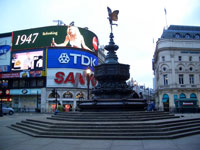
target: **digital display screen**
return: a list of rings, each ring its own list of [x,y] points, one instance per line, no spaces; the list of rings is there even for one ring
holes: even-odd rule
[[[55,48],[49,48],[48,50],[47,57],[48,61],[47,62],[47,68],[70,68],[83,69],[87,69],[88,67],[92,70],[94,70],[94,67],[98,65],[98,57],[95,55],[86,51],[84,51],[77,49],[67,48],[63,49]]]
[[[78,48],[83,50],[88,51],[97,55],[98,47],[98,39],[96,35],[92,32],[86,29],[73,26],[48,26],[50,27],[45,27],[26,30],[18,31],[13,32],[13,36],[12,49],[14,51],[18,51],[26,49],[36,48],[51,47],[71,47]]]
[[[11,58],[12,63],[11,70],[13,71],[30,70],[42,70],[44,65],[43,50],[41,50],[39,51],[22,52],[18,53],[12,53],[12,60]]]
[[[11,49],[11,36],[7,36],[9,37],[0,37],[0,72],[9,72],[10,70],[10,65]]]

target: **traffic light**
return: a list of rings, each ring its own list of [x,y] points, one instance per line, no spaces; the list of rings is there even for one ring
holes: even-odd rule
[[[3,94],[3,90],[1,88],[0,90],[0,96],[4,95]]]
[[[10,90],[8,89],[0,89],[0,96],[6,96],[10,95]]]
[[[5,89],[5,94],[6,96],[10,95],[10,90],[9,89]]]

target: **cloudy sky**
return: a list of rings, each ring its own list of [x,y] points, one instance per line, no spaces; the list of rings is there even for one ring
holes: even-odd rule
[[[147,87],[153,87],[153,81],[152,60],[156,41],[161,36],[163,29],[166,25],[187,25],[200,26],[200,0],[0,0],[0,11],[1,9],[0,18],[0,33],[12,32],[12,31],[55,25],[57,24],[52,20],[61,20],[67,24],[74,20],[75,26],[82,27],[87,27],[98,36],[100,45],[107,45],[109,41],[109,37],[110,29],[107,17],[107,5],[113,10],[119,10],[119,19],[117,23],[119,25],[113,27],[114,37],[115,35],[114,41],[119,47],[117,54],[119,58],[119,62],[121,63],[130,65],[130,76],[141,85],[145,85]],[[167,11],[167,23],[165,18],[164,7]]]

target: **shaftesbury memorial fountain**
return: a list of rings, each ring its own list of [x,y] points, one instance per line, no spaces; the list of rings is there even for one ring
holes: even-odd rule
[[[104,64],[99,65],[95,67],[94,76],[95,78],[98,82],[97,86],[93,89],[92,93],[94,94],[94,99],[92,100],[78,101],[78,105],[81,111],[94,110],[140,110],[144,109],[145,105],[145,101],[143,99],[139,99],[139,97],[134,97],[134,92],[131,87],[128,86],[126,82],[130,77],[129,70],[129,65],[125,64],[121,64],[118,62],[118,58],[116,54],[116,50],[117,51],[119,47],[114,43],[114,37],[112,29],[113,25],[117,25],[118,24],[113,24],[113,21],[117,21],[118,19],[118,15],[119,11],[117,10],[116,10],[112,12],[110,8],[108,7],[107,6],[108,12],[108,17],[111,29],[109,45],[106,45],[105,48],[108,52]]]

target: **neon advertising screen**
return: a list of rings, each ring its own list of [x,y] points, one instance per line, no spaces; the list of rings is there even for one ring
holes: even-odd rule
[[[11,50],[10,52],[11,48],[11,36],[7,36],[9,37],[0,37],[0,72],[9,72],[10,70],[10,62]]]
[[[38,50],[40,51],[33,51],[13,53],[12,54],[11,63],[12,61],[11,70],[14,71],[31,70],[43,70],[44,64],[43,50]]]
[[[47,68],[71,68],[82,69],[84,70],[88,68],[88,67],[93,71],[95,66],[99,65],[98,64],[98,57],[95,55],[86,51],[78,50],[80,49],[70,48],[60,49],[58,48],[50,48],[48,49],[47,60],[48,58],[47,64]]]
[[[92,53],[96,55],[98,54],[98,37],[92,32],[86,29],[73,26],[48,26],[50,27],[45,27],[26,30],[17,31],[13,32],[13,36],[12,49],[14,51],[18,51],[26,49],[38,48],[49,47],[69,47],[78,48]]]

